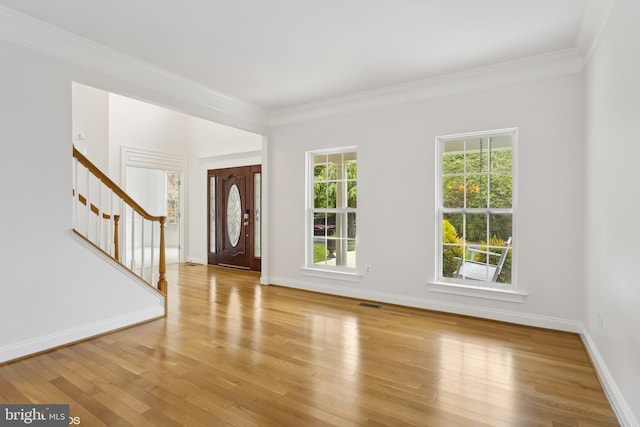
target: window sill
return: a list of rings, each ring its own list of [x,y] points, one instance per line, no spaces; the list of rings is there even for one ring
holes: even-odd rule
[[[303,276],[307,276],[318,277],[339,280],[353,282],[360,282],[362,275],[361,271],[353,270],[341,270],[320,268],[308,267],[300,267]]]
[[[430,291],[434,292],[475,297],[517,303],[523,303],[528,293],[515,288],[480,286],[450,282],[437,282],[429,283],[429,287]]]

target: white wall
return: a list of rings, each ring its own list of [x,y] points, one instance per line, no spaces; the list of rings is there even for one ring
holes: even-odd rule
[[[598,356],[596,361],[605,372],[604,379],[610,387],[609,391],[620,403],[617,409],[624,416],[625,425],[640,426],[640,282],[636,273],[640,248],[640,224],[636,217],[640,207],[637,188],[640,147],[638,140],[640,133],[640,29],[638,22],[640,3],[634,0],[616,0],[606,27],[586,69],[587,107],[587,179],[585,185],[587,192],[586,255],[584,264],[586,271],[586,303],[585,324]],[[598,322],[602,310],[602,327]]]
[[[145,102],[115,94],[109,93],[109,135],[110,177],[120,183],[122,175],[120,169],[122,147],[132,147],[139,149],[184,156],[187,152],[188,142],[187,136],[188,116],[184,114]]]
[[[72,103],[73,107],[72,116],[73,145],[80,151],[93,163],[104,172],[108,173],[109,159],[109,93],[104,91],[73,82],[72,87]]]
[[[583,317],[583,269],[584,139],[583,80],[580,74],[411,103],[356,113],[336,115],[273,128],[269,140],[270,253],[274,254],[269,265],[271,283],[357,297],[578,331]],[[519,126],[518,168],[518,221],[515,239],[518,261],[518,287],[529,294],[523,304],[430,292],[427,282],[435,279],[435,136],[503,128]],[[371,264],[371,273],[354,283],[303,276],[300,269],[304,264],[304,151],[351,145],[358,146],[358,264]]]
[[[1,250],[0,261],[5,278],[0,285],[0,322],[3,326],[0,333],[0,362],[160,315],[163,311],[163,300],[117,270],[83,246],[71,233],[71,149],[72,143],[71,84],[76,68],[49,57],[0,41],[0,57],[4,58],[0,72],[0,138],[3,142],[3,153],[0,157],[0,176],[3,183],[3,205],[0,221]]]

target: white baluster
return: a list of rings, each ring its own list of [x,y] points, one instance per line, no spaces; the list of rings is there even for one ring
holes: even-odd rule
[[[132,213],[131,228],[131,270],[135,272],[135,211],[132,207],[131,209]]]
[[[151,222],[151,255],[150,266],[149,279],[149,283],[153,283],[154,262],[154,252],[155,246],[154,231],[153,222]]]
[[[97,209],[98,211],[96,221],[96,238],[98,247],[103,248],[103,223],[102,212],[103,214],[102,205],[102,181],[98,178],[98,186]]]
[[[115,221],[113,205],[113,190],[109,188],[108,202],[107,202],[109,213],[109,219],[107,227],[107,232],[108,239],[107,246],[109,255],[113,257],[115,249],[114,248],[113,235],[114,237],[114,221]]]
[[[78,209],[79,201],[78,178],[78,161],[76,157],[73,157],[73,165],[72,169],[73,181],[73,210],[72,208],[73,215],[73,219],[72,223],[74,229],[78,230],[79,226],[79,207]]]
[[[140,277],[144,278],[145,256],[145,239],[144,241],[145,233],[145,221],[144,217],[141,217],[141,258]]]
[[[85,209],[86,217],[85,237],[90,238],[91,224],[91,212],[90,208],[91,202],[91,195],[90,180],[91,174],[89,170],[86,170],[86,193],[87,191],[86,198],[86,204]]]

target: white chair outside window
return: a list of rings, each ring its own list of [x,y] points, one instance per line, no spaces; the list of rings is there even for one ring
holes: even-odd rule
[[[512,238],[509,237],[500,253],[470,249],[470,260],[464,260],[458,258],[459,263],[455,276],[460,278],[484,281],[485,282],[496,282],[499,276],[505,261],[511,245]],[[486,262],[474,261],[476,254],[481,254],[486,255]],[[495,257],[498,262],[492,263],[491,257]]]

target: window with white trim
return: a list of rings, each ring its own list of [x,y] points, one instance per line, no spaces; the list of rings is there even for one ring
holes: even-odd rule
[[[517,129],[503,130],[437,137],[439,163],[437,184],[438,204],[438,267],[437,277],[440,282],[490,287],[514,287],[513,260],[514,247],[517,243],[514,238],[515,208],[515,151],[517,143]]]
[[[306,215],[307,244],[306,267],[348,271],[356,268],[356,227],[357,205],[357,155],[354,146],[337,149],[307,152],[307,210]]]

